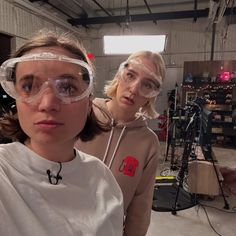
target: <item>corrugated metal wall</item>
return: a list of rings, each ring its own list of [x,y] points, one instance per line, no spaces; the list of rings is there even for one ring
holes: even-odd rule
[[[200,18],[194,24],[192,19],[184,20],[160,21],[156,26],[152,22],[138,23],[130,23],[131,30],[131,34],[167,34],[167,41],[166,50],[162,54],[166,63],[168,77],[165,84],[163,94],[158,98],[157,110],[162,114],[167,104],[167,91],[174,88],[176,81],[180,85],[183,78],[183,65],[184,61],[198,61],[210,60],[211,56],[212,36],[212,30],[207,28],[208,25],[207,18]],[[107,24],[95,31],[89,40],[90,49],[95,55],[95,61],[97,69],[97,87],[95,95],[102,96],[102,89],[106,81],[112,79],[112,77],[116,71],[120,63],[126,59],[126,56],[105,56],[103,53],[102,36],[106,34],[109,35],[120,35],[124,32],[117,26]],[[214,60],[236,60],[236,24],[229,25],[228,30],[226,22],[222,20],[221,24],[217,25],[215,37]],[[225,34],[227,29],[227,37],[224,39]]]
[[[0,0],[0,32],[10,35],[14,37],[13,44],[13,49],[17,48],[29,37],[38,30],[44,28],[55,30],[59,29],[66,30],[70,30],[76,33],[84,34],[83,30],[79,30],[72,28],[69,24],[62,22],[55,18],[54,20],[52,16],[47,16],[36,9],[30,8],[27,9],[28,6],[30,6],[26,1],[22,0],[13,0],[15,1],[7,0]]]

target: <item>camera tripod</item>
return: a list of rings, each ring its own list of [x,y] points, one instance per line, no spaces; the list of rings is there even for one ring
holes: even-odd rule
[[[179,183],[176,194],[175,202],[173,206],[172,213],[172,214],[176,214],[176,209],[177,211],[179,207],[178,202],[179,192],[180,188],[183,188],[183,183],[185,175],[188,169],[188,165],[189,157],[191,156],[192,146],[197,133],[196,134],[197,130],[199,131],[198,135],[199,135],[198,141],[199,141],[203,131],[202,118],[202,110],[200,106],[196,103],[193,103],[193,108],[195,112],[190,119],[190,120],[185,130],[185,137],[186,137],[184,141],[185,144],[182,159],[182,164],[178,175]],[[222,195],[224,202],[224,209],[229,209],[229,205],[225,197],[225,195],[222,186],[220,182],[219,173],[216,167],[215,163],[216,159],[213,154],[210,144],[203,146],[202,142],[200,146],[201,146],[204,157],[207,161],[211,162],[217,179],[218,185]],[[195,193],[195,201],[197,204],[197,198]],[[197,127],[197,123],[200,123],[199,127]],[[205,135],[209,135],[206,132]],[[193,197],[194,197],[193,195],[189,195]]]
[[[171,211],[173,215],[179,210],[183,210],[194,206],[196,205],[196,201],[193,195],[185,191],[183,187],[184,178],[188,168],[188,158],[191,152],[195,133],[195,128],[194,130],[196,124],[195,119],[196,113],[191,118],[186,128],[184,133],[185,141],[185,145],[182,160],[182,162],[178,176],[178,179],[172,182],[172,183],[160,185],[161,184],[156,182],[154,189],[154,197],[153,202],[152,209],[156,211],[166,211],[164,212]]]
[[[188,173],[188,169],[189,157],[196,159],[196,155],[195,153],[194,146],[201,146],[203,154],[206,160],[212,163],[216,176],[220,190],[224,200],[225,204],[224,208],[229,210],[229,205],[226,200],[220,181],[219,174],[215,165],[215,162],[212,150],[211,149],[211,140],[208,136],[208,131],[209,127],[211,128],[210,122],[204,123],[203,120],[204,120],[202,108],[197,102],[192,102],[188,104],[185,128],[183,132],[184,142],[184,149],[182,155],[181,165],[176,181],[168,185],[166,184],[161,185],[160,183],[156,182],[154,189],[154,193],[153,204],[152,209],[156,211],[171,211],[175,215],[177,211],[186,209],[198,204],[197,193],[190,193],[184,190],[184,180]],[[206,120],[211,120],[208,116]],[[209,145],[205,145],[206,142]]]
[[[185,131],[184,138],[185,136],[184,143],[184,150],[182,156],[182,161],[179,173],[178,174],[178,180],[179,180],[176,193],[174,204],[172,208],[172,214],[174,214],[175,215],[177,210],[183,210],[183,209],[179,202],[178,203],[179,197],[180,189],[183,189],[183,184],[186,172],[187,172],[188,168],[188,163],[190,154],[191,154],[193,142],[196,135],[196,123],[197,110],[192,116],[190,119]],[[193,206],[197,204],[196,200],[196,196],[193,195],[189,193],[185,194],[190,198],[186,200],[188,200],[190,205],[188,206]]]

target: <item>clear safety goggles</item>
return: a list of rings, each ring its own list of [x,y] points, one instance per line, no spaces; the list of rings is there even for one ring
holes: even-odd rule
[[[137,84],[138,88],[138,91],[140,95],[146,98],[149,98],[156,97],[160,92],[162,84],[162,77],[158,75],[151,70],[146,66],[143,64],[141,60],[135,59],[137,60],[124,61],[126,62],[121,63],[119,70],[121,78],[127,85],[132,85]],[[142,73],[142,78],[140,78],[140,73]]]
[[[63,103],[68,104],[82,99],[88,96],[92,93],[93,85],[93,74],[89,65],[85,62],[81,60],[68,57],[63,55],[59,55],[48,52],[41,52],[43,53],[27,54],[20,57],[9,59],[2,64],[0,68],[0,83],[7,94],[16,99],[29,103],[33,103],[37,101],[48,88],[52,89],[54,93]],[[16,70],[22,66],[27,68],[34,68],[33,72],[25,73],[21,77],[16,79]],[[41,76],[41,72],[45,67],[49,72],[50,76]],[[53,70],[57,71],[57,68],[65,68],[64,73],[53,72]],[[48,64],[52,62],[52,65]]]

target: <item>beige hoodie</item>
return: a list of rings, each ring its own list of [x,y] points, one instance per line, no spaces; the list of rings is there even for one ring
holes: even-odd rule
[[[159,152],[159,143],[158,138],[154,132],[147,127],[147,123],[144,117],[141,116],[135,120],[131,122],[123,124],[114,122],[107,109],[106,103],[108,99],[97,98],[93,101],[96,105],[93,110],[100,121],[109,121],[108,117],[96,107],[97,106],[103,109],[110,117],[112,121],[111,127],[112,127],[111,131],[105,132],[95,137],[92,141],[84,142],[80,140],[76,143],[76,146],[79,150],[97,157],[103,161],[112,171],[123,192],[124,200],[124,209],[126,216],[125,220],[124,233],[125,236],[145,236],[150,222],[151,210],[153,195],[155,177]]]

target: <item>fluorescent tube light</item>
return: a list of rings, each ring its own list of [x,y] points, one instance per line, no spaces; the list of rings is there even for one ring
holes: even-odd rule
[[[107,54],[130,54],[137,51],[146,50],[151,51],[160,52],[164,51],[166,36],[167,35],[125,35],[121,36],[104,36],[104,53]]]

